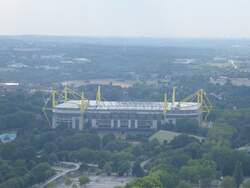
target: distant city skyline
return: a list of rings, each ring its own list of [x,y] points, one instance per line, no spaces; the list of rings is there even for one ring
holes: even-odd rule
[[[133,37],[148,37],[171,38],[250,38],[250,12],[249,10],[250,4],[249,0],[174,0],[125,0],[121,1],[117,0],[42,0],[0,0],[0,35],[50,35],[73,36],[93,36],[102,37],[106,36]]]

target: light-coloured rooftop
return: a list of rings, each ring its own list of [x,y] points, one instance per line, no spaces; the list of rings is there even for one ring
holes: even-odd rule
[[[162,102],[144,102],[124,101],[103,101],[97,102],[94,100],[85,100],[85,105],[87,108],[87,110],[125,110],[146,111],[163,111],[164,109],[164,103]],[[168,110],[176,109],[181,110],[197,110],[200,108],[200,104],[192,102],[177,102],[173,105],[172,103],[168,103]],[[55,107],[57,109],[79,109],[80,107],[81,101],[79,100],[71,100],[60,104]]]

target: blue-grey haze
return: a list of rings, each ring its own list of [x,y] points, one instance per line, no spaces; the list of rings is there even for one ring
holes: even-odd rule
[[[220,37],[225,38],[238,37],[243,38],[250,37],[250,10],[250,0],[0,0],[0,34],[5,35],[33,34],[42,35],[65,35],[98,36],[120,36],[169,37]]]

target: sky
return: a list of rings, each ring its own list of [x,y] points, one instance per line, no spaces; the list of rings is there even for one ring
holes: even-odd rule
[[[0,35],[23,35],[27,34],[42,35],[99,36],[142,37],[189,38],[250,38],[250,0],[0,0]]]

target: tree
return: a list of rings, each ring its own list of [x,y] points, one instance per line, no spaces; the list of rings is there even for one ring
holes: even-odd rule
[[[0,163],[0,183],[2,183],[2,181],[3,181],[10,178],[14,173],[14,169],[6,162],[1,160]]]
[[[45,152],[50,153],[57,151],[58,149],[56,145],[56,144],[50,142],[48,143],[44,146],[44,148]]]
[[[21,178],[13,178],[9,179],[4,183],[0,185],[1,187],[2,188],[20,188],[24,187],[22,182]]]
[[[57,157],[56,153],[52,153],[50,154],[49,155],[48,160],[51,164],[57,161],[58,161],[58,157]]]
[[[64,182],[65,185],[68,186],[72,184],[72,180],[68,177],[65,177]]]
[[[132,152],[132,154],[136,157],[138,157],[143,154],[143,149],[141,145],[135,145],[137,146],[133,147]]]
[[[243,178],[243,174],[242,163],[240,161],[236,161],[238,162],[236,163],[233,175],[235,179],[236,183],[236,187],[239,188],[241,183],[242,183],[244,176]]]
[[[173,154],[173,156],[171,160],[171,163],[175,166],[179,168],[180,167],[184,165],[190,160],[190,156],[185,153],[185,152],[180,150],[180,151],[173,152],[172,156]]]
[[[33,183],[37,183],[41,182],[45,180],[54,174],[54,171],[53,171],[48,163],[41,163],[39,164],[31,170],[32,177],[33,181]]]
[[[226,124],[219,124],[214,126],[210,129],[209,130],[208,135],[209,139],[214,141],[218,143],[220,143],[224,145],[230,145],[230,141],[233,135],[236,131],[237,130],[233,127]]]
[[[180,171],[180,177],[184,180],[189,181],[197,185],[200,180],[201,182],[204,187],[209,186],[211,182],[215,177],[216,169],[216,165],[213,161],[201,159],[202,160],[190,160],[187,165],[183,166]]]
[[[135,162],[132,169],[132,175],[138,177],[143,177],[144,175],[144,171],[141,167],[140,162]]]
[[[250,179],[246,180],[243,184],[243,188],[250,188]]]
[[[128,161],[120,161],[118,164],[117,168],[117,172],[119,176],[125,175],[124,174],[129,172],[131,167],[130,164],[130,162]]]
[[[81,164],[81,165],[79,170],[84,171],[86,171],[88,168],[88,164],[87,163],[83,161]]]
[[[186,181],[180,181],[176,188],[193,188],[193,185],[190,183]]]
[[[114,134],[110,133],[105,135],[104,135],[102,139],[102,143],[104,148],[109,142],[114,142],[112,141],[116,140],[116,138]]]
[[[105,172],[105,174],[106,172],[109,177],[112,171],[112,162],[106,162],[103,168],[103,169]]]
[[[115,151],[120,151],[127,147],[128,145],[125,141],[120,139],[116,139],[116,140],[111,141],[113,142],[109,142],[105,145],[104,149],[106,150]]]
[[[55,182],[51,182],[46,186],[49,188],[55,188],[56,187],[56,183]]]
[[[137,178],[127,185],[126,184],[126,188],[163,188],[163,186],[161,182],[159,177],[158,176],[154,174],[151,174],[142,178]]]
[[[185,152],[189,154],[191,157],[192,155],[192,159],[196,159],[201,158],[203,152],[203,148],[202,148],[200,143],[192,142],[194,143],[191,143],[184,148]]]
[[[221,146],[216,145],[216,146],[212,148],[211,152],[209,152],[209,154],[214,161],[216,162],[218,170],[220,170],[221,171],[223,176],[230,176],[233,174],[237,161],[241,161],[244,174],[247,175],[249,174],[250,176],[250,171],[248,167],[250,162],[250,158],[247,154],[247,153],[241,151],[235,150],[229,147]]]
[[[187,181],[189,181],[193,183],[198,183],[199,179],[198,170],[196,167],[190,166],[183,166],[180,170],[180,177],[183,179]]]
[[[83,176],[79,177],[80,186],[81,185],[85,185],[90,182],[90,179],[89,178],[85,176]]]
[[[174,148],[180,148],[184,147],[189,144],[193,142],[197,142],[198,141],[197,139],[187,135],[182,134],[180,135],[175,137],[170,143],[170,145]]]
[[[163,186],[161,182],[160,181],[159,177],[152,175],[150,176],[146,176],[144,179],[143,177],[142,188],[153,188],[151,187],[158,188],[163,188]]]
[[[158,175],[160,178],[161,184],[162,182],[163,187],[176,187],[176,186],[178,183],[178,178],[176,174],[172,172],[171,174],[170,171],[163,170],[159,170],[153,173],[157,174],[158,174]]]
[[[235,177],[227,176],[223,178],[223,180],[221,184],[221,188],[235,188],[236,187],[236,183],[234,178]]]
[[[15,168],[15,174],[19,176],[23,175],[25,172],[28,172],[28,170],[26,166],[25,160],[16,160],[14,164]],[[0,171],[2,171],[1,166],[0,164]],[[0,172],[0,176],[1,178],[1,174]]]

